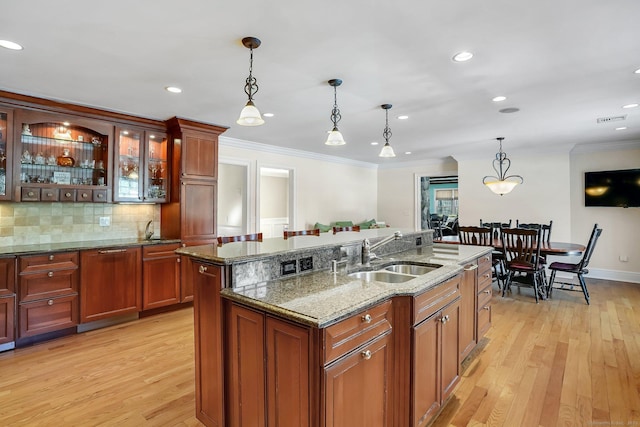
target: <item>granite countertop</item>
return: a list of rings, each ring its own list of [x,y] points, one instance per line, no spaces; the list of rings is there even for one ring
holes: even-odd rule
[[[392,262],[399,261],[435,264],[442,264],[440,268],[402,283],[393,283],[370,281],[349,277],[347,273],[363,268],[359,265],[343,267],[336,273],[324,271],[240,287],[222,289],[221,294],[225,298],[258,308],[302,324],[322,328],[337,322],[359,311],[375,305],[393,296],[410,295],[417,295],[460,273],[464,264],[492,251],[491,247],[468,246],[445,244],[437,244],[431,247],[410,250],[394,254],[371,263],[370,270],[376,270]]]
[[[180,243],[181,239],[164,239],[160,238],[148,240],[135,238],[136,239],[121,239],[103,240],[57,243],[25,245],[0,247],[0,255],[27,255],[36,253],[81,250],[87,250],[110,247],[125,247],[140,246],[175,243]]]

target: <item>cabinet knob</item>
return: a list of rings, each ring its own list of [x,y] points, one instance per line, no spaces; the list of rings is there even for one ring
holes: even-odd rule
[[[47,304],[50,306],[52,306],[54,302],[51,298],[50,300],[47,301]]]
[[[69,198],[70,196],[71,198],[71,193],[70,192],[66,192],[65,195],[65,197]]]
[[[361,353],[361,354],[364,359],[367,360],[371,359],[372,354],[370,350],[366,350]]]
[[[49,255],[48,259],[50,260],[48,261],[53,261],[54,259],[54,255]]]
[[[207,270],[207,267],[202,265],[200,265],[199,268],[199,272],[200,274],[204,274]]]
[[[98,198],[100,199],[104,197],[104,195],[100,193],[98,193],[97,195],[97,199]]]
[[[491,294],[491,290],[485,290],[484,293],[489,294]]]
[[[372,316],[370,314],[366,314],[361,317],[363,318],[361,318],[364,323],[370,323],[372,320]]]
[[[32,191],[30,191],[26,194],[30,197],[32,197],[36,194]]]
[[[50,193],[46,193],[46,196],[49,197],[53,197],[53,194],[49,192]]]
[[[51,278],[52,276],[53,278],[54,273],[51,271],[50,270],[47,274],[47,276]]]
[[[486,309],[484,310],[490,311],[490,306],[486,306],[482,308]]]
[[[446,316],[442,316],[440,320],[443,324],[448,322],[450,320],[450,316],[448,315],[444,315]]]
[[[83,198],[87,198],[88,196],[88,194],[86,193],[82,193],[81,196]]]
[[[181,258],[178,257],[176,260],[177,263],[181,263]]]

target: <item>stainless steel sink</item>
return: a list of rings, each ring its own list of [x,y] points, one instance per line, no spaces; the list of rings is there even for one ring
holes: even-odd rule
[[[404,263],[402,264],[396,264],[390,265],[384,268],[384,270],[398,273],[414,275],[422,275],[430,272],[440,267],[439,265],[432,265],[434,266]]]
[[[385,271],[361,271],[348,274],[348,276],[369,281],[377,281],[391,283],[400,283],[405,282],[411,280],[415,278],[415,276],[400,274],[396,274],[391,272]]]

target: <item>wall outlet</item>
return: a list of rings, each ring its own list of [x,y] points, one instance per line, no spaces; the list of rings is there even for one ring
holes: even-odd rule
[[[99,225],[102,227],[106,227],[110,226],[110,217],[108,216],[104,217],[99,217]]]
[[[307,258],[303,258],[299,259],[299,271],[301,272],[311,270],[313,269],[313,258],[311,257],[305,257]]]
[[[626,255],[620,255],[619,257],[619,261],[622,262],[628,262],[628,256]]]

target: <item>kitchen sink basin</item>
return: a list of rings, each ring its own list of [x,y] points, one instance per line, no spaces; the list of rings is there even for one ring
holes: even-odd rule
[[[400,283],[405,282],[411,280],[415,278],[415,276],[406,275],[402,274],[396,274],[391,272],[385,271],[361,271],[348,274],[348,276],[369,281],[377,281],[391,283]]]
[[[440,267],[439,265],[431,265],[433,266],[425,265],[412,264],[406,263],[401,264],[396,264],[390,265],[385,267],[384,270],[393,272],[398,273],[414,275],[422,275],[430,272]]]

